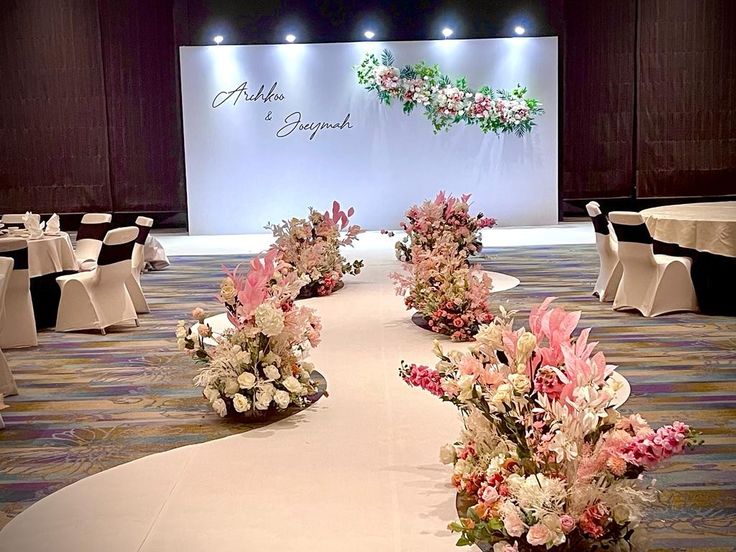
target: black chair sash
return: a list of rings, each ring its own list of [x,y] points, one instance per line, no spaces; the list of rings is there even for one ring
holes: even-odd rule
[[[605,214],[601,213],[590,217],[592,221],[594,227],[594,231],[599,234],[604,235],[609,235],[610,231],[609,232],[608,220]]]
[[[617,238],[619,242],[624,242],[646,244],[652,244],[653,240],[647,227],[646,224],[629,225],[623,224],[618,224],[614,222],[613,225]]]
[[[13,270],[29,270],[28,249],[26,245],[18,249],[6,251],[0,251],[0,257],[8,257],[13,259],[14,263]]]
[[[148,226],[136,225],[139,231],[138,236],[135,241],[137,244],[144,245],[147,238],[152,227]]]
[[[103,243],[97,263],[100,266],[110,265],[119,262],[127,260],[130,261],[132,257],[132,252],[135,244],[135,240],[131,240],[130,242],[112,245]]]
[[[78,241],[84,239],[92,239],[100,241],[104,240],[104,238],[111,225],[109,222],[104,222],[100,223],[82,223],[79,227],[76,239]]]

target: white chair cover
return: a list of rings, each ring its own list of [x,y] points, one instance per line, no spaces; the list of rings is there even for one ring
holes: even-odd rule
[[[618,254],[623,267],[623,273],[613,304],[615,310],[635,309],[641,312],[644,316],[651,317],[670,312],[681,311],[698,311],[697,300],[690,273],[692,262],[690,258],[653,254],[653,239],[640,213],[630,212],[610,212],[609,216],[618,239]]]
[[[30,292],[30,277],[28,263],[28,246],[25,239],[2,239],[0,243],[0,256],[9,257],[14,260],[14,266],[9,281],[4,303],[6,320],[4,325],[0,332],[0,348],[5,349],[37,346],[37,337],[33,305]]]
[[[132,252],[138,232],[137,227],[125,227],[109,231],[104,239],[96,267],[93,271],[58,277],[57,281],[61,289],[61,296],[56,325],[56,331],[68,331],[88,329],[99,329],[104,335],[106,327],[127,322],[133,322],[138,325],[135,309],[125,284],[126,280],[131,274],[131,264]]]
[[[139,231],[133,250],[132,259],[132,270],[131,274],[126,280],[126,287],[135,307],[136,313],[149,313],[150,309],[144,296],[140,282],[140,276],[145,266],[144,253],[144,245],[153,224],[153,219],[146,217],[140,216],[136,219],[135,224]]]
[[[150,270],[157,271],[163,270],[170,266],[170,262],[163,246],[155,236],[149,234],[144,246],[144,256],[146,268]]]
[[[622,269],[618,256],[618,244],[607,218],[602,212],[597,202],[591,201],[586,205],[586,209],[592,221],[596,237],[596,246],[599,257],[599,274],[594,287],[593,294],[597,296],[601,302],[608,302],[613,301],[621,279]]]
[[[5,297],[9,284],[13,268],[14,262],[12,258],[0,256],[0,328],[2,328],[5,322]],[[0,396],[8,396],[17,394],[17,387],[14,379],[1,348],[0,351]],[[3,428],[2,418],[0,415],[0,428]]]
[[[87,213],[82,218],[76,237],[75,254],[80,270],[94,270],[102,246],[102,242],[111,225],[112,215],[105,213]]]
[[[0,219],[0,223],[10,227],[17,227],[21,228],[24,224],[23,218],[26,214],[4,214]]]

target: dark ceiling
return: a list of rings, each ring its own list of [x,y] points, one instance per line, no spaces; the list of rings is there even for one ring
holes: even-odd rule
[[[345,0],[318,0],[312,1],[280,0],[179,0],[188,29],[183,29],[186,43],[190,45],[211,44],[213,35],[222,34],[228,44],[282,43],[287,33],[295,34],[299,42],[341,42],[363,40],[363,32],[369,28],[376,33],[375,40],[417,40],[441,38],[441,29],[446,26],[454,30],[453,38],[480,38],[512,36],[515,25],[524,25],[528,35],[537,36],[557,35],[560,25],[563,0],[476,0],[453,2],[424,0],[408,2]]]

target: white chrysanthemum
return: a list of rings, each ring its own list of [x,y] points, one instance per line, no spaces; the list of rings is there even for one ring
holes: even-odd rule
[[[282,310],[275,307],[269,303],[263,303],[256,308],[255,313],[255,320],[256,324],[261,330],[264,335],[271,337],[278,335],[283,331],[284,325],[284,314]]]
[[[564,481],[541,474],[532,474],[525,478],[517,474],[512,474],[507,479],[509,491],[522,509],[535,515],[539,512],[547,512],[560,510],[565,501],[567,491]]]

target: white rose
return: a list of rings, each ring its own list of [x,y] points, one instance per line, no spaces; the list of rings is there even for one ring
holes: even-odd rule
[[[256,377],[253,373],[249,372],[244,372],[238,376],[237,381],[239,385],[242,389],[246,389],[248,390],[253,388],[256,381]]]
[[[263,364],[272,364],[278,367],[281,365],[282,360],[280,356],[271,351],[263,357]]]
[[[255,320],[256,324],[261,330],[264,335],[271,337],[278,335],[283,331],[284,325],[284,312],[268,303],[263,303],[256,308],[255,313]]]
[[[304,361],[300,363],[301,368],[309,374],[315,369],[314,365],[310,362]]]
[[[294,376],[290,376],[285,378],[282,383],[285,389],[292,393],[299,393],[302,389],[302,385]]]
[[[281,374],[277,367],[273,365],[269,365],[264,368],[264,373],[266,377],[270,380],[276,380],[280,378]]]
[[[234,409],[238,412],[245,412],[251,408],[251,401],[246,397],[240,393],[236,393],[233,397],[233,401]]]
[[[269,407],[272,399],[272,395],[260,392],[256,394],[255,408],[258,410],[267,410]]]
[[[212,403],[212,407],[217,414],[221,417],[224,417],[227,413],[227,407],[225,401],[221,398],[216,398]]]
[[[227,378],[225,381],[224,391],[227,396],[231,397],[239,391],[240,387],[236,378]]]
[[[457,458],[455,446],[451,444],[447,444],[440,448],[440,461],[444,464],[453,464]]]
[[[275,393],[273,398],[279,409],[283,410],[287,408],[290,402],[290,396],[288,392],[281,390],[277,390]]]
[[[517,393],[522,394],[526,392],[530,389],[531,385],[529,378],[524,374],[517,373],[509,375],[509,380],[513,386],[514,389]]]
[[[180,324],[176,328],[175,334],[177,338],[182,339],[186,337],[188,332],[186,327]]]
[[[461,401],[466,401],[472,398],[473,390],[475,382],[475,376],[471,375],[464,375],[459,378],[458,382],[459,392],[458,399]]]
[[[203,393],[206,399],[211,402],[220,397],[220,392],[217,388],[210,386],[205,387]]]

